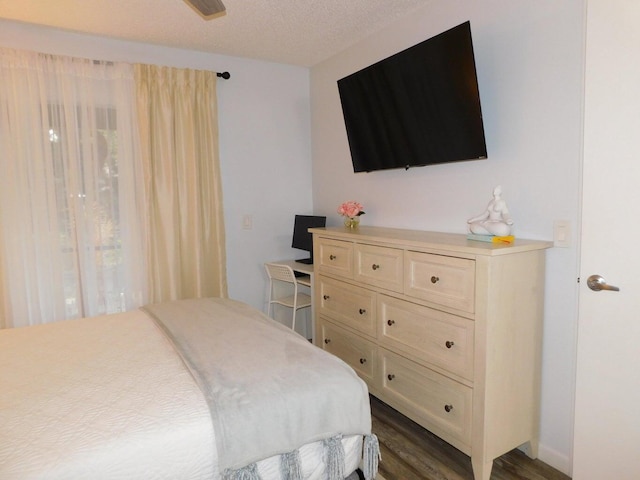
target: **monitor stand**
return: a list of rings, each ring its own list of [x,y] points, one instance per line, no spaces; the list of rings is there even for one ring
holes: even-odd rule
[[[309,265],[313,264],[313,257],[309,257],[311,258],[301,259],[296,260],[296,262]]]

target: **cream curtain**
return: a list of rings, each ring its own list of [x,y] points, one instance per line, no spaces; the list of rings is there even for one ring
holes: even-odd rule
[[[144,258],[143,176],[136,160],[139,156],[133,68],[126,64],[114,64],[0,48],[0,327],[22,326],[69,318],[117,312],[133,308],[146,301],[146,266]]]
[[[146,211],[150,227],[146,248],[150,302],[209,296],[227,297],[225,246],[221,183],[219,170],[216,84],[217,78],[214,72],[145,65],[134,65],[137,90],[137,103],[143,167],[146,189]]]

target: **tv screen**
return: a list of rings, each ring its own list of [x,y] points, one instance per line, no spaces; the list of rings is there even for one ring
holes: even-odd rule
[[[339,80],[338,87],[354,171],[358,172],[409,167],[485,158],[487,154],[471,34],[470,22],[466,22]]]
[[[295,215],[294,222],[294,228],[292,240],[292,248],[303,250],[309,252],[309,257],[304,259],[296,260],[299,262],[309,264],[313,264],[313,247],[312,234],[308,232],[308,228],[323,227],[326,225],[326,216],[299,215]]]

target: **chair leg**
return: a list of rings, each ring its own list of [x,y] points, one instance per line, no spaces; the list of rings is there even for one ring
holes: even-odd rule
[[[297,285],[294,285],[294,297],[293,306],[292,311],[293,309],[292,316],[292,329],[295,333],[296,314],[297,310],[297,304],[298,290]]]
[[[273,295],[273,283],[270,279],[269,286],[269,294],[268,303],[267,316],[271,318],[272,303]]]
[[[295,331],[296,315],[296,310],[297,309],[293,308],[293,312],[292,317],[293,315],[292,322],[292,327],[291,327],[293,331]]]

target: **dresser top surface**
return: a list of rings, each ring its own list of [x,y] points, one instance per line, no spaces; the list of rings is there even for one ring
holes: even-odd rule
[[[378,242],[390,245],[397,245],[405,248],[410,247],[431,248],[439,250],[449,250],[461,253],[492,256],[510,254],[528,251],[547,249],[553,246],[552,242],[548,241],[520,239],[516,237],[513,243],[509,244],[503,243],[492,243],[468,239],[466,234],[435,232],[392,228],[369,226],[360,226],[353,229],[342,227],[313,228],[308,231],[312,233],[337,239],[363,243]]]

